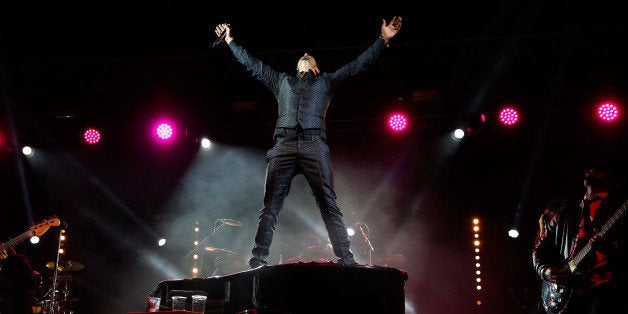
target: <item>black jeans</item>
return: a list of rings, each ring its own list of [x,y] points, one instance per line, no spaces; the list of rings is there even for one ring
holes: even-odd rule
[[[260,213],[254,246],[249,264],[253,268],[267,263],[267,258],[279,215],[290,189],[292,180],[296,175],[303,174],[307,181],[318,206],[332,245],[334,254],[339,258],[338,262],[344,264],[356,264],[350,249],[350,243],[343,219],[343,215],[336,202],[337,197],[333,188],[333,178],[329,147],[321,136],[300,136],[279,137],[275,145],[266,154],[267,163],[265,189],[263,206]]]

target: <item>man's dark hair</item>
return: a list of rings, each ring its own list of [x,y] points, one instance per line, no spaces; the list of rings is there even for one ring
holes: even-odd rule
[[[610,171],[606,168],[592,168],[585,171],[584,175],[584,179],[587,185],[598,187],[612,187],[614,184],[612,176]]]

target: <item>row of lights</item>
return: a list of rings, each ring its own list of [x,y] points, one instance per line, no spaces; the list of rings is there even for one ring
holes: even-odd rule
[[[473,246],[475,266],[475,289],[477,293],[475,302],[477,306],[482,306],[482,299],[481,295],[482,289],[482,276],[480,265],[481,267],[480,260],[480,244],[481,246],[480,237],[480,220],[477,218],[473,218],[472,221],[473,238],[474,238],[473,242]]]
[[[153,127],[152,133],[155,139],[161,143],[168,143],[172,141],[176,138],[176,131],[174,124],[170,122],[157,122]],[[88,144],[93,145],[100,143],[102,138],[102,132],[96,128],[88,128],[83,131],[83,141]],[[200,143],[203,148],[208,148],[211,146],[211,142],[207,137],[202,137]]]
[[[177,129],[174,124],[169,120],[164,119],[159,121],[152,126],[151,135],[160,143],[167,144],[172,142],[177,136]],[[394,134],[402,134],[407,131],[410,125],[410,118],[403,112],[396,111],[388,115],[386,120],[387,128]],[[606,123],[612,123],[620,119],[620,107],[612,102],[604,102],[596,107],[595,113],[597,119]],[[514,106],[505,106],[499,111],[498,116],[499,122],[506,127],[512,127],[518,124],[521,119],[521,115],[518,109]],[[85,143],[91,145],[95,145],[101,142],[103,138],[103,134],[99,129],[90,127],[84,130],[82,134],[82,138]],[[452,133],[452,137],[456,140],[461,140],[470,132],[470,128],[456,128]],[[203,149],[209,149],[211,145],[210,139],[206,137],[200,138],[200,144]],[[481,113],[480,118],[482,123],[486,123],[486,115]],[[0,133],[0,146],[7,140]],[[30,155],[32,152],[32,148],[26,148],[25,155]]]
[[[199,260],[199,255],[198,251],[195,250],[192,256],[193,260],[193,265],[191,271],[193,279],[194,278],[198,277],[200,273],[201,269],[201,260]],[[197,220],[195,221],[194,234],[194,239],[193,244],[195,248],[199,245],[200,233],[199,221]]]
[[[595,117],[600,121],[606,123],[612,123],[618,121],[620,116],[620,110],[619,106],[612,102],[603,102],[597,106],[595,112]],[[500,109],[498,116],[500,124],[507,127],[512,127],[517,125],[521,119],[521,114],[517,108],[513,106],[508,106]],[[452,133],[452,137],[456,140],[462,140],[471,129],[469,128],[465,129],[461,128],[457,128]],[[486,122],[486,114],[481,114],[480,118],[482,123]]]

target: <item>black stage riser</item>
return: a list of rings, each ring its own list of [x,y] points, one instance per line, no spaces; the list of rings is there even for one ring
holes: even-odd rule
[[[237,313],[241,312],[306,314],[311,313],[405,313],[405,283],[408,277],[406,272],[395,268],[375,266],[348,266],[332,263],[309,262],[268,266],[257,269],[216,277],[169,280],[160,282],[150,295],[162,297],[162,310],[169,310],[170,302],[169,297],[173,290],[204,291],[208,296],[207,313]]]

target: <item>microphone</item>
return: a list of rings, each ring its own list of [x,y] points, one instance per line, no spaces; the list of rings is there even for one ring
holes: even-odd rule
[[[227,31],[225,29],[220,36],[215,40],[211,47],[214,48],[220,44],[224,39],[226,36]],[[227,24],[227,26],[230,26],[230,24]]]
[[[218,219],[216,220],[227,225],[234,226],[241,226],[242,224],[241,222],[233,219]]]

